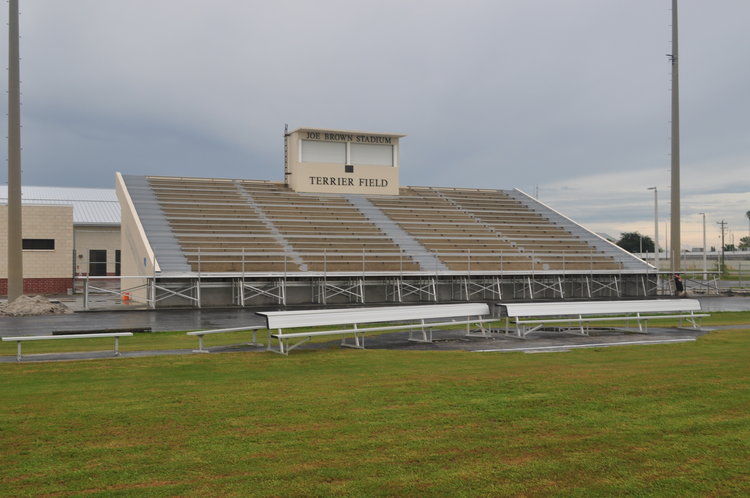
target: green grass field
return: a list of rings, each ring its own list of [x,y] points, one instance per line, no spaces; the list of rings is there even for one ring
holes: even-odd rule
[[[333,349],[296,352],[287,357],[262,352],[49,363],[0,364],[0,491],[3,495],[242,496],[465,496],[544,495],[579,496],[746,496],[750,494],[750,330],[715,331],[692,343],[589,349],[553,354],[435,352]],[[179,334],[138,336],[155,341],[183,340]]]

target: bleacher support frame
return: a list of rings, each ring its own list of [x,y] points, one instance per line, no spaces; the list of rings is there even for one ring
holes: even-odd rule
[[[462,280],[461,284],[463,287],[465,297],[467,301],[476,300],[501,300],[503,295],[501,278],[499,276],[489,277],[476,277],[468,276]]]
[[[236,294],[236,300],[235,304],[244,307],[248,301],[261,296],[271,298],[275,304],[283,305],[287,305],[286,290],[286,283],[285,279],[271,280],[247,281],[244,276],[235,280]]]
[[[667,295],[673,293],[667,277],[656,281],[657,274],[584,274],[486,275],[449,272],[442,274],[406,274],[399,275],[355,274],[303,276],[299,274],[251,275],[238,274],[230,278],[223,275],[205,274],[197,275],[137,277],[117,277],[124,280],[137,279],[139,285],[124,285],[122,290],[109,289],[98,283],[99,278],[112,281],[112,277],[81,277],[77,280],[83,282],[84,309],[99,309],[128,294],[129,305],[153,309],[157,308],[186,307],[198,308],[216,306],[257,307],[271,304],[280,306],[314,304],[325,305],[340,304],[427,303],[510,300],[517,301],[530,301],[542,299],[560,300],[575,297],[597,299]],[[708,286],[710,281],[700,281],[701,285]],[[703,288],[691,284],[691,288]],[[718,290],[709,286],[708,290]]]
[[[344,296],[351,303],[365,304],[365,289],[364,278],[357,278],[346,280],[336,280],[330,281],[326,277],[312,281],[313,293],[313,303],[326,305],[337,296]]]
[[[386,290],[386,298],[388,301],[401,303],[410,301],[407,298],[411,296],[416,296],[418,302],[438,302],[438,298],[437,283],[434,277],[423,279],[412,279],[394,278],[390,280]],[[425,300],[418,299],[426,296]]]

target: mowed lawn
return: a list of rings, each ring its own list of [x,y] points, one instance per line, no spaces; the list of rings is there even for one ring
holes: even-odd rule
[[[713,331],[693,343],[615,347],[546,354],[443,352],[333,349],[295,352],[288,357],[267,353],[236,353],[49,363],[0,364],[0,493],[7,495],[254,496],[459,496],[547,495],[750,496],[750,330]]]

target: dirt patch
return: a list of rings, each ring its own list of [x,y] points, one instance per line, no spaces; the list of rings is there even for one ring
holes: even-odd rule
[[[64,305],[58,302],[52,302],[48,299],[40,295],[34,296],[27,296],[23,295],[9,303],[0,303],[0,316],[26,316],[56,314],[70,314],[74,312]]]

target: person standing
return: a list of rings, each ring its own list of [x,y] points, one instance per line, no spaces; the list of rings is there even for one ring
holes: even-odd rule
[[[675,296],[678,297],[685,297],[686,293],[684,289],[684,285],[681,277],[680,274],[675,274],[674,277],[674,282]]]

